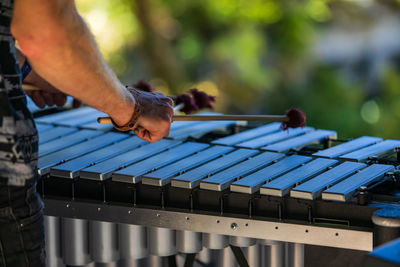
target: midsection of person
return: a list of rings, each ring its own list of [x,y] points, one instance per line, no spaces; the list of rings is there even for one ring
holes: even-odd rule
[[[1,57],[0,62],[0,129],[0,184],[23,186],[26,180],[33,179],[35,175],[35,167],[37,162],[38,140],[36,129],[31,114],[26,106],[26,97],[21,88],[21,76],[19,67],[19,63],[16,56],[15,43],[10,31],[11,17],[13,10],[13,1],[8,1],[0,0],[0,39],[0,53]]]
[[[43,205],[36,191],[36,168],[38,153],[38,140],[37,133],[32,116],[26,106],[26,97],[21,88],[21,75],[16,53],[15,43],[10,31],[11,20],[13,12],[13,0],[0,0],[0,134],[0,267],[12,267],[45,266],[43,217],[42,210]]]

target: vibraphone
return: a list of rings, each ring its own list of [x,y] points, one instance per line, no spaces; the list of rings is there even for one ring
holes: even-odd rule
[[[37,186],[45,204],[45,217],[47,260],[48,266],[97,266],[177,266],[207,266],[285,266],[305,267],[305,251],[318,247],[332,247],[357,251],[371,251],[374,246],[398,236],[398,228],[389,226],[385,220],[373,214],[376,210],[396,207],[398,199],[396,176],[397,158],[392,156],[400,145],[400,141],[365,136],[330,147],[332,140],[336,140],[336,132],[306,127],[282,131],[278,122],[248,129],[233,122],[173,122],[169,138],[150,144],[130,134],[111,131],[111,125],[96,124],[95,119],[104,114],[88,107],[62,112],[36,118],[40,139],[38,168],[42,178]]]

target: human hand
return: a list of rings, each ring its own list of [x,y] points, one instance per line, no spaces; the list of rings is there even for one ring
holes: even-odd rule
[[[127,88],[134,98],[135,100],[135,110],[132,118],[126,125],[122,126],[116,125],[114,122],[114,127],[122,131],[133,130],[139,138],[151,142],[156,142],[169,135],[169,132],[173,111],[172,107],[173,103],[172,99],[161,93],[146,92],[132,88]]]
[[[52,106],[54,105],[59,106],[63,106],[66,102],[67,95],[57,89],[45,80],[38,75],[33,69],[28,76],[24,80],[25,83],[34,85],[34,86],[39,88],[41,90],[26,90],[26,93],[39,108],[43,108],[47,105],[48,106]],[[73,107],[76,108],[81,106],[81,102],[75,98],[73,101]]]

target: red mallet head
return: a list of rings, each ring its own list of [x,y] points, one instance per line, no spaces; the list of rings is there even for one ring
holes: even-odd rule
[[[291,108],[293,109],[286,110],[285,114],[289,119],[288,121],[282,122],[281,127],[282,130],[287,130],[285,129],[291,128],[304,127],[306,124],[306,117],[305,113],[301,110],[297,108]]]
[[[215,102],[215,97],[209,95],[204,92],[199,91],[195,88],[193,89],[191,89],[190,92],[193,96],[195,102],[199,109],[206,108],[208,108],[213,109],[212,102]]]
[[[135,88],[146,92],[155,92],[155,89],[148,83],[143,80],[141,80],[132,86]]]
[[[183,107],[179,109],[186,114],[190,114],[198,110],[199,109],[195,102],[193,97],[188,94],[180,94],[182,95],[177,95],[175,98],[175,105],[183,104]]]

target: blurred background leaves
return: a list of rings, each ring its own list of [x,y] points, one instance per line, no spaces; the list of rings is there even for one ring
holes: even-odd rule
[[[216,111],[225,113],[252,114],[281,114],[290,107],[299,107],[305,110],[308,118],[308,124],[314,127],[337,130],[341,139],[368,135],[399,139],[400,96],[400,1],[396,0],[231,0],[112,0],[77,0],[78,8],[92,30],[106,60],[125,84],[132,84],[141,79],[147,80],[158,90],[170,95],[181,93],[195,87],[217,97]]]

